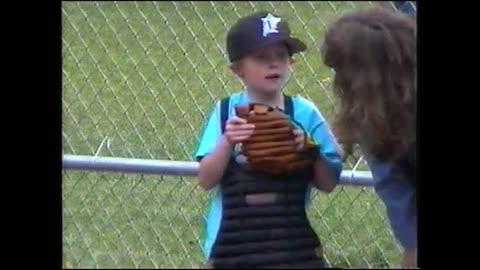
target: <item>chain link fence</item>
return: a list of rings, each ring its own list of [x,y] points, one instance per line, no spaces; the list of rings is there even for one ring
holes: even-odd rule
[[[63,154],[92,155],[171,160],[191,160],[198,142],[203,123],[216,100],[241,89],[241,83],[229,72],[224,42],[227,29],[241,16],[260,10],[268,10],[281,16],[289,22],[294,35],[306,42],[309,48],[306,52],[297,56],[284,90],[289,95],[301,94],[315,103],[327,119],[331,121],[333,98],[330,89],[331,72],[323,66],[318,51],[319,40],[326,26],[341,13],[374,4],[369,2],[66,2],[62,2],[63,110]],[[70,171],[64,170],[62,185],[63,219],[63,263],[65,268],[184,268],[197,267],[202,261],[199,245],[205,203],[209,195],[196,187],[194,177],[152,176],[153,175]],[[316,193],[308,213],[314,228],[322,240],[327,261],[333,267],[393,267],[401,251],[390,231],[383,205],[371,188],[339,187],[331,194]],[[361,159],[350,158],[345,169],[364,170],[368,169]]]

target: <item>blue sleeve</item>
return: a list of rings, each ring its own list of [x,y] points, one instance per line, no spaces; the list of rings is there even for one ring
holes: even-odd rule
[[[379,162],[367,161],[374,179],[374,187],[376,192],[384,203],[386,208],[388,218],[394,234],[396,238],[401,244],[406,249],[416,248],[417,240],[416,200],[416,194],[415,189],[408,180],[398,173],[398,170],[393,169],[394,164],[389,162]]]
[[[220,109],[220,102],[216,102],[216,103],[209,117],[208,121],[204,127],[197,149],[194,155],[197,160],[199,160],[203,157],[211,152],[214,148],[217,142],[221,136]]]

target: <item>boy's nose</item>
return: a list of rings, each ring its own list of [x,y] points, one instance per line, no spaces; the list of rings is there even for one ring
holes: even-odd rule
[[[269,65],[269,68],[272,69],[278,68],[279,65],[275,62],[271,62]]]
[[[281,62],[281,60],[277,58],[271,58],[269,62],[269,67],[272,68],[278,68],[280,66]]]

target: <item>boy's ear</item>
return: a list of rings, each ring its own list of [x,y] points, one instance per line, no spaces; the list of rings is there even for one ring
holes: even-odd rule
[[[289,59],[289,64],[292,64],[296,62],[291,56]]]
[[[243,73],[241,71],[241,66],[240,62],[234,62],[229,65],[230,70],[235,74],[240,77],[243,77]]]

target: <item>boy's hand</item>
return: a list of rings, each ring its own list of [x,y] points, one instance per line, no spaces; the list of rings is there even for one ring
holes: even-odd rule
[[[228,142],[232,145],[234,145],[241,142],[246,140],[253,134],[254,130],[254,124],[247,124],[247,120],[235,116],[227,120],[225,128],[225,136]]]
[[[305,135],[303,131],[303,130],[297,128],[293,129],[293,130],[295,145],[296,149],[299,150],[303,149],[305,140]]]

